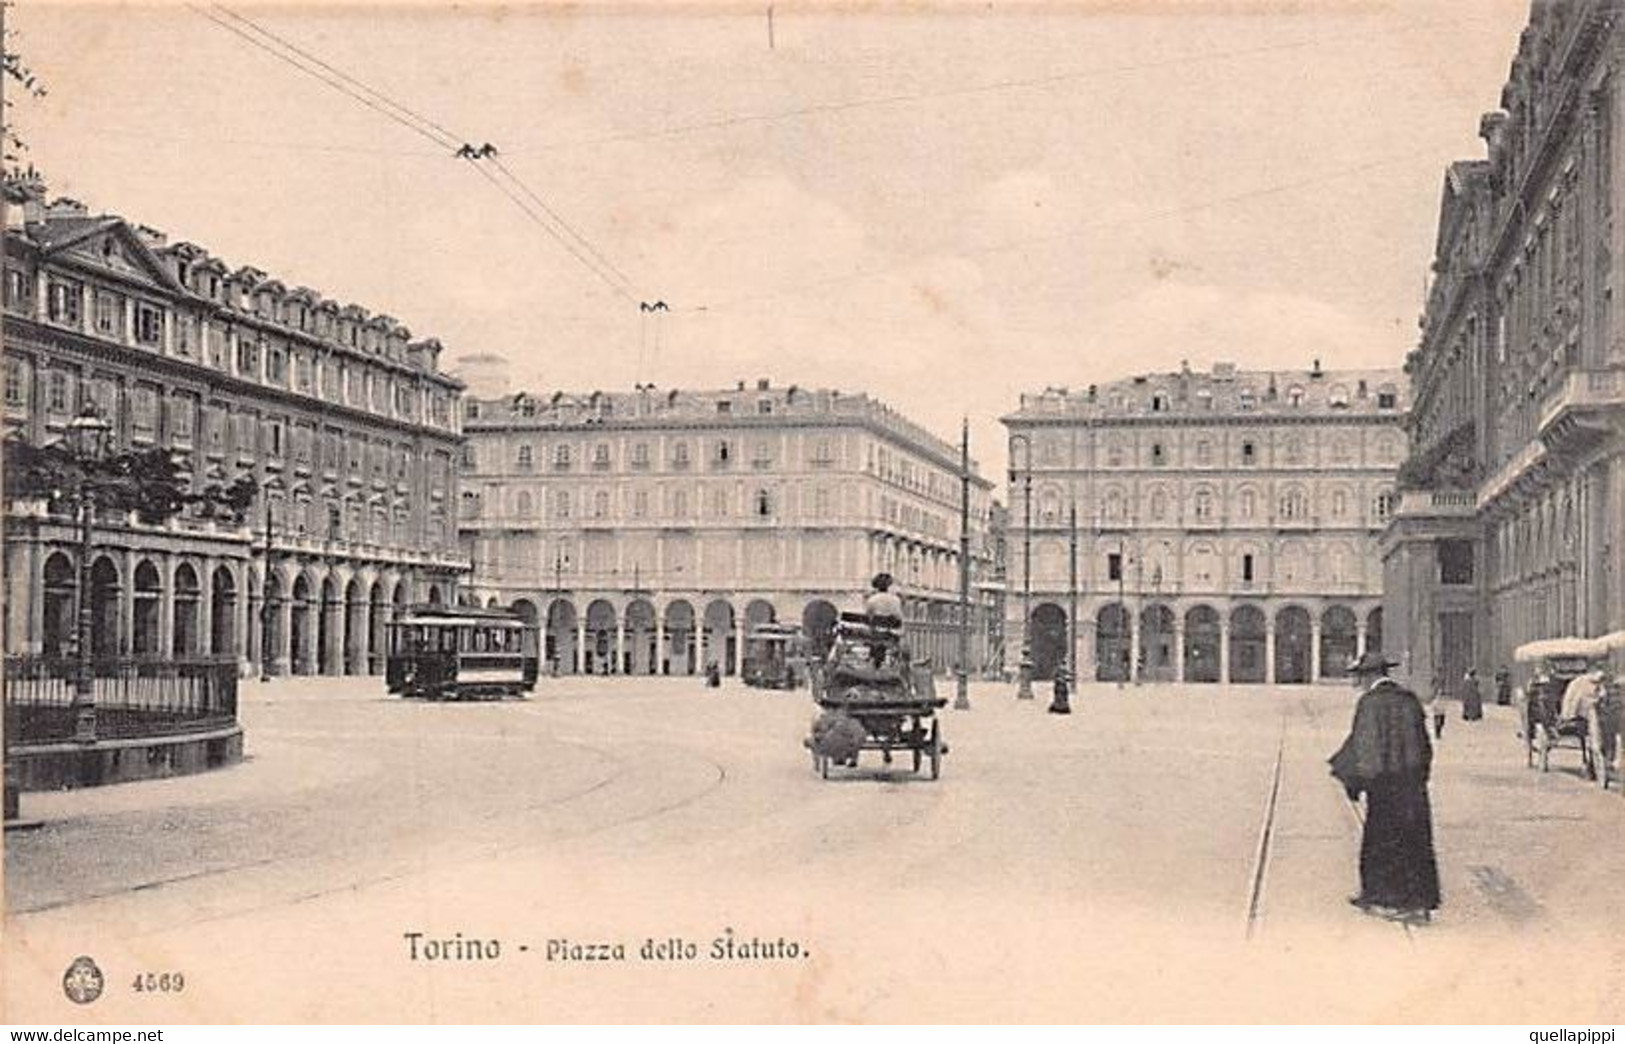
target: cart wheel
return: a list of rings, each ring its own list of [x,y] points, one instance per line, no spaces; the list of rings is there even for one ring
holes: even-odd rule
[[[943,746],[940,735],[940,723],[933,718],[929,739],[930,763],[930,779],[937,780],[940,776],[940,769]]]

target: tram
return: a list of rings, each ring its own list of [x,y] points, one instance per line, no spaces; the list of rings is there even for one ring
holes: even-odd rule
[[[388,624],[387,688],[390,693],[433,700],[520,697],[534,689],[538,673],[539,628],[510,610],[438,605],[418,605],[409,608],[400,618]]]

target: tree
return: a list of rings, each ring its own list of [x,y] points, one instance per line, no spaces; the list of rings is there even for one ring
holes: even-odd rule
[[[12,6],[11,0],[0,0],[0,52],[4,53],[0,65],[0,116],[0,150],[6,164],[17,163],[19,154],[27,149],[27,145],[15,134],[10,114],[13,104],[9,98],[4,98],[4,82],[9,81],[19,85],[27,94],[37,98],[45,98],[47,91],[20,54],[12,49],[15,32],[5,26],[6,10]]]
[[[6,498],[41,500],[52,506],[75,506],[81,487],[88,484],[99,506],[118,511],[133,511],[143,523],[158,525],[191,509],[197,517],[216,518],[242,523],[256,495],[258,486],[248,474],[231,481],[210,483],[195,491],[177,453],[160,447],[128,450],[94,462],[79,458],[60,442],[38,447],[15,435],[4,442]]]

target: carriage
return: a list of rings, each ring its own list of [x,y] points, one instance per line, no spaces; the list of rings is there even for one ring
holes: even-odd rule
[[[947,701],[937,697],[929,662],[912,662],[901,640],[901,621],[859,613],[842,613],[836,624],[829,658],[812,674],[814,698],[822,711],[805,743],[811,752],[814,769],[826,780],[835,766],[856,767],[861,751],[880,751],[883,763],[890,766],[895,752],[909,755],[914,773],[928,766],[931,779],[939,779],[942,759],[948,751],[936,713]]]
[[[800,685],[806,673],[801,627],[791,624],[766,623],[755,626],[747,637],[742,672],[743,683],[751,687],[777,689],[795,689]]]
[[[1610,778],[1618,778],[1618,769],[1610,769],[1618,753],[1622,702],[1618,684],[1605,680],[1600,697],[1572,707],[1564,707],[1564,696],[1571,682],[1598,667],[1606,668],[1611,653],[1625,647],[1625,631],[1601,638],[1557,638],[1528,642],[1513,651],[1516,662],[1534,665],[1535,674],[1520,696],[1520,732],[1524,741],[1527,765],[1548,772],[1552,750],[1572,747],[1580,752],[1584,775],[1605,788]]]
[[[522,696],[535,687],[538,671],[538,628],[510,610],[430,605],[413,607],[388,626],[387,689],[391,694],[435,700]]]

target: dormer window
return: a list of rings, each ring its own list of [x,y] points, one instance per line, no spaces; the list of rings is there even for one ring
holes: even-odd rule
[[[1293,385],[1288,392],[1288,402],[1294,408],[1301,408],[1304,402],[1304,389],[1300,386]]]
[[[732,409],[732,405],[731,401],[724,400],[716,402],[716,410],[719,415],[726,415],[731,414]]]
[[[1159,392],[1152,395],[1151,403],[1151,410],[1156,413],[1165,412],[1168,408],[1169,401],[1167,397],[1164,393]]]
[[[773,413],[773,401],[769,399],[763,399],[758,402],[758,413],[764,415],[768,415]]]
[[[1391,410],[1397,408],[1397,393],[1390,389],[1379,389],[1377,397],[1377,404],[1379,409],[1386,410]]]

